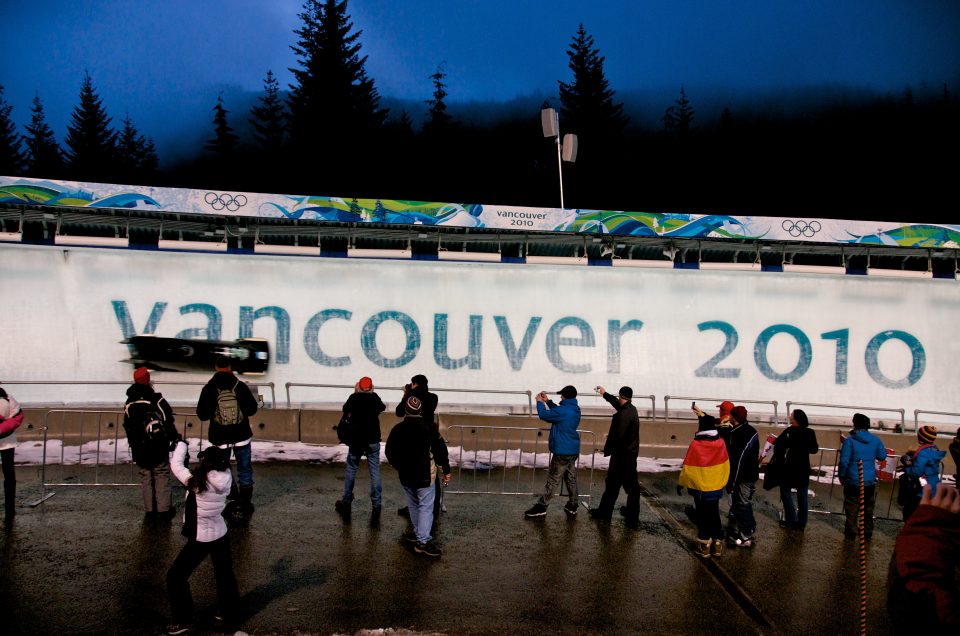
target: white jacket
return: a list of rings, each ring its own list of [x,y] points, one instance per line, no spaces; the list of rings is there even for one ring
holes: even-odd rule
[[[232,476],[229,469],[224,471],[210,471],[207,475],[207,490],[196,494],[197,506],[197,542],[212,542],[224,536],[227,532],[227,527],[222,515],[231,486]],[[176,478],[186,486],[191,476],[191,472],[185,465],[184,461],[188,448],[186,442],[180,441],[173,452],[170,462],[170,468]]]

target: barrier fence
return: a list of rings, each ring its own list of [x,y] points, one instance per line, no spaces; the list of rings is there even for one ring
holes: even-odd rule
[[[523,396],[527,397],[527,404],[526,415],[532,417],[534,413],[532,391],[528,390],[495,390],[473,389],[461,389],[429,387],[430,392],[438,393],[489,394]],[[310,388],[337,389],[343,391],[351,391],[355,390],[355,385],[339,384],[301,383],[287,382],[285,386],[287,407],[292,409],[291,388]],[[394,391],[402,393],[405,387],[375,387],[379,391]],[[340,401],[345,401],[342,392],[336,397]]]
[[[851,410],[849,411],[887,412],[898,413],[900,416],[900,426],[903,431],[905,427],[905,410],[902,408],[883,408],[871,406],[859,406],[841,405],[820,403],[798,402],[787,401],[785,405],[787,413],[791,412],[793,406],[801,406],[823,408]]]
[[[99,381],[89,380],[77,381],[55,380],[18,381],[4,380],[1,385],[40,386],[82,386],[107,385],[130,386],[131,381]],[[261,407],[266,405],[258,388],[267,387],[271,396],[268,408],[276,408],[275,386],[273,382],[245,382],[249,387],[257,390],[255,394]],[[164,386],[197,386],[202,387],[206,385],[206,381],[179,382],[175,381],[153,381],[152,383],[155,387]]]
[[[920,425],[919,422],[920,421],[919,417],[921,413],[929,415],[939,415],[956,417],[960,418],[960,413],[935,411],[915,409],[914,412],[914,433],[918,430]],[[954,424],[954,434],[960,432],[960,426]]]
[[[447,444],[458,447],[456,474],[458,488],[447,487],[446,493],[453,494],[540,495],[543,491],[550,454],[546,443],[550,428],[539,428],[500,426],[476,426],[452,425],[448,427]],[[591,448],[589,466],[582,465],[583,452],[578,463],[577,480],[580,499],[589,502],[592,497],[597,448],[597,435],[592,431],[580,429],[581,449],[587,447]],[[588,472],[589,477],[585,495],[580,474]],[[525,470],[530,471],[525,482]]]
[[[737,404],[757,404],[772,405],[773,409],[773,423],[777,424],[781,423],[778,411],[778,402],[775,400],[759,400],[739,399],[693,396],[676,396],[664,395],[664,421],[668,421],[669,413],[669,401],[674,400],[690,401],[693,403],[700,401],[702,403],[698,407],[709,414],[716,407],[711,405],[727,401]],[[684,420],[695,420],[698,418],[694,415],[687,417],[676,417],[673,419]],[[692,413],[692,409],[688,409],[684,412]]]

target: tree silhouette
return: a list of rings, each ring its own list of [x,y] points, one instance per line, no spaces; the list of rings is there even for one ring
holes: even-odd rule
[[[117,154],[121,171],[125,177],[147,175],[156,171],[159,162],[153,141],[140,133],[128,115],[123,119],[123,127],[118,137],[117,146]]]
[[[291,91],[288,100],[291,142],[303,148],[319,145],[340,144],[351,137],[363,136],[381,128],[388,111],[379,107],[380,98],[372,79],[368,78],[365,69],[366,56],[360,56],[359,31],[351,33],[353,26],[347,13],[347,1],[325,0],[306,0],[299,15],[303,26],[295,31],[299,38],[297,44],[291,47],[297,56],[300,67],[288,69],[295,75],[296,84],[290,85]]]
[[[272,71],[268,70],[264,82],[264,94],[258,98],[258,104],[251,108],[249,122],[254,130],[254,137],[261,150],[269,157],[275,157],[280,155],[284,141],[286,128],[284,104],[279,94],[279,84]]]
[[[12,106],[7,103],[3,95],[4,86],[0,85],[0,175],[7,175],[14,176],[19,175],[24,163],[24,157],[21,147],[21,139],[11,118]]]
[[[239,138],[234,132],[227,119],[228,111],[224,108],[223,103],[222,95],[218,95],[217,102],[213,109],[215,114],[213,119],[214,129],[214,137],[206,142],[204,149],[212,153],[219,159],[228,159],[233,158],[237,150],[239,143]]]
[[[573,74],[573,80],[570,84],[559,80],[559,92],[564,128],[584,137],[601,139],[614,137],[622,132],[629,120],[623,111],[623,104],[613,102],[615,93],[609,86],[603,67],[605,59],[594,45],[593,37],[587,34],[582,22],[567,51],[569,61],[568,66]]]
[[[65,140],[67,148],[65,153],[70,171],[77,179],[94,179],[112,176],[116,158],[116,133],[110,126],[111,121],[94,86],[89,72],[85,72],[80,92],[80,102],[73,112]]]
[[[64,160],[62,151],[56,139],[53,131],[46,121],[44,109],[38,94],[35,94],[32,102],[30,123],[25,127],[27,134],[23,137],[27,150],[27,173],[36,177],[49,177],[61,175],[64,165]]]
[[[434,88],[431,100],[425,100],[425,103],[429,105],[428,114],[428,118],[424,125],[423,130],[425,134],[435,134],[447,129],[452,123],[452,118],[447,112],[447,107],[445,100],[448,94],[446,90],[446,85],[443,81],[447,75],[443,70],[443,63],[441,63],[433,74],[430,75]]]
[[[674,104],[667,108],[663,117],[664,129],[668,132],[673,133],[681,137],[687,136],[693,129],[693,123],[695,112],[686,96],[684,87],[681,85],[679,97]]]

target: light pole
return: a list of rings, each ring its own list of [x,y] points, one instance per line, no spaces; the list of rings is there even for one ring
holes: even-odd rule
[[[577,134],[565,134],[561,144],[558,113],[554,108],[543,108],[541,112],[541,122],[544,137],[554,137],[557,150],[561,208],[565,208],[564,204],[562,170],[562,161],[575,162],[577,153]]]

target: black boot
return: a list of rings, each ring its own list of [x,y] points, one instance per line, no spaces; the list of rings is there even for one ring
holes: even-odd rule
[[[4,482],[5,506],[5,519],[8,523],[12,521],[16,513],[15,495],[16,489],[16,481],[13,479],[6,479]]]
[[[241,486],[238,487],[238,496],[242,512],[245,517],[250,517],[254,511],[254,507],[252,501],[253,486]]]

